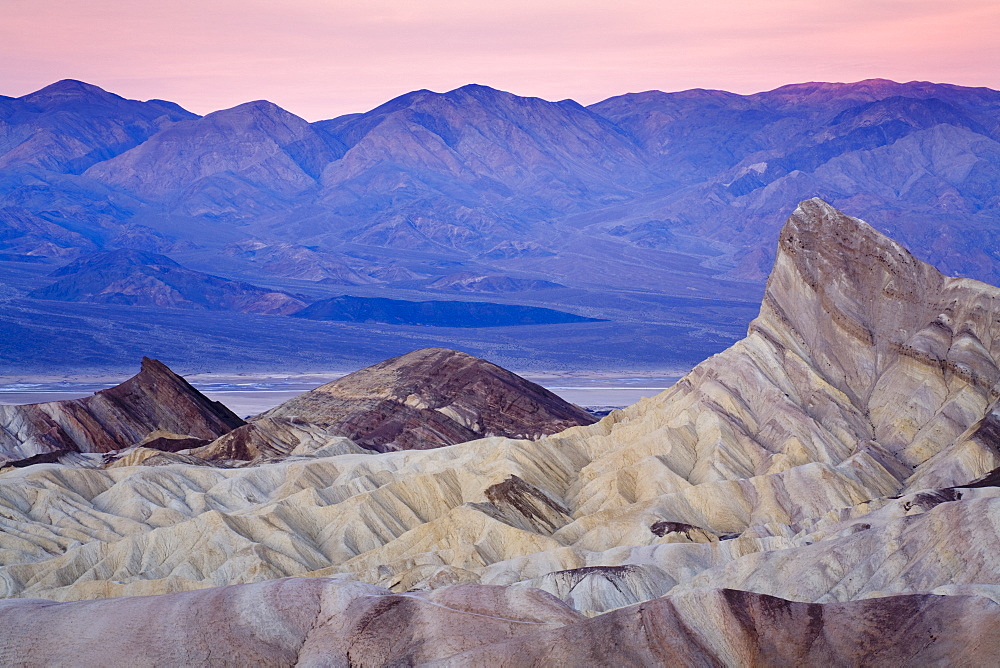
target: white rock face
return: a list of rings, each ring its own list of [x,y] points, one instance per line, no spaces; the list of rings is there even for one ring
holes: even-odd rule
[[[672,388],[593,424],[533,441],[489,438],[434,450],[365,454],[342,441],[325,449],[319,439],[277,463],[234,469],[184,465],[182,458],[142,467],[140,454],[102,470],[45,465],[0,472],[0,595],[64,601],[174,592],[303,575],[347,577],[402,593],[468,583],[509,586],[509,592],[541,588],[589,616],[664,596],[671,606],[714,605],[698,591],[727,587],[804,603],[836,604],[898,594],[944,594],[989,611],[1000,585],[1000,563],[994,558],[1000,524],[1000,478],[973,482],[999,467],[1000,290],[974,281],[947,278],[868,226],[814,199],[801,204],[786,224],[760,315],[740,343],[701,364]]]

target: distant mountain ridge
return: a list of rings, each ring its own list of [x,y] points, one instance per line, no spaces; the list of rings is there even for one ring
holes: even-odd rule
[[[629,93],[590,106],[518,96],[477,84],[447,92],[413,91],[366,112],[310,123],[267,101],[250,102],[200,117],[162,100],[131,101],[82,82],[62,81],[20,98],[0,98],[0,265],[0,283],[12,282],[21,297],[44,287],[40,272],[22,271],[28,263],[64,264],[82,253],[127,249],[164,254],[192,270],[281,292],[308,293],[310,301],[332,298],[340,285],[354,288],[357,296],[413,300],[436,293],[449,275],[491,276],[471,291],[503,293],[523,305],[592,313],[616,322],[685,328],[684,342],[665,334],[664,344],[688,345],[700,334],[664,297],[723,300],[742,315],[710,314],[703,326],[737,339],[772,267],[778,224],[798,201],[819,196],[849,214],[865,218],[947,273],[1000,284],[1000,92],[986,88],[875,79],[852,83],[802,83],[751,95],[705,90]],[[539,290],[551,282],[566,289]]]
[[[291,295],[192,271],[163,255],[132,250],[117,250],[86,255],[54,272],[52,277],[60,277],[54,283],[29,293],[31,297],[48,300],[120,304],[174,308],[201,308],[266,314],[285,315],[301,310],[306,304]]]
[[[713,237],[696,212],[680,206],[691,185],[703,196],[706,187],[738,210],[754,209],[763,186],[816,173],[840,157],[857,153],[882,166],[890,156],[873,153],[908,139],[923,147],[946,127],[963,143],[978,135],[989,143],[957,148],[977,160],[967,174],[947,174],[946,165],[931,165],[926,185],[939,199],[956,189],[958,202],[937,204],[969,215],[998,206],[981,186],[997,176],[996,144],[1000,131],[1000,92],[940,84],[871,80],[854,84],[796,84],[748,97],[720,91],[650,92],[617,96],[586,108],[571,101],[552,103],[472,84],[443,94],[417,90],[367,112],[310,124],[264,100],[198,117],[166,102],[131,102],[81,82],[61,81],[28,96],[0,101],[5,141],[0,167],[29,164],[62,173],[82,173],[84,190],[110,189],[138,199],[136,211],[119,213],[118,219],[159,211],[208,221],[267,221],[276,238],[313,238],[330,249],[348,240],[387,248],[416,244],[441,252],[488,248],[511,237],[536,242],[537,226],[576,212],[649,199],[678,230]],[[870,174],[846,174],[823,185],[844,197],[886,198],[885,187]],[[901,205],[932,207],[928,192],[896,193]],[[66,143],[96,145],[70,166],[62,157]],[[60,145],[35,145],[41,137],[59,134]],[[82,129],[61,120],[68,115],[88,120]],[[669,193],[682,201],[658,201]],[[84,156],[94,164],[80,169]],[[29,150],[32,161],[18,163]]]

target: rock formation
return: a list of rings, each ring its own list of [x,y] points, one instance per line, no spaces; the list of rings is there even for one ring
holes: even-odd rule
[[[311,454],[321,451],[326,451],[335,444],[351,452],[369,453],[373,450],[360,447],[345,437],[339,436],[336,428],[327,423],[318,423],[294,417],[289,418],[281,417],[272,418],[259,417],[210,442],[192,448],[189,454],[209,462],[241,465],[245,463],[260,464],[288,456]]]
[[[321,434],[283,460],[240,469],[183,465],[183,452],[168,466],[139,466],[138,456],[103,469],[42,465],[0,473],[0,595],[66,601],[182,591],[301,575],[345,577],[365,583],[263,584],[245,591],[267,598],[268,587],[303,587],[305,600],[288,628],[313,628],[329,659],[364,646],[377,663],[435,661],[457,665],[533,663],[723,663],[989,662],[998,641],[1000,470],[997,430],[1000,288],[944,276],[874,229],[816,199],[801,203],[785,225],[761,310],[744,341],[699,365],[671,389],[599,421],[533,440],[491,437],[439,449],[361,454],[344,440],[323,447]],[[358,399],[365,404],[456,416],[488,433],[487,414],[461,404],[468,370],[481,362],[452,351],[428,350],[384,363],[294,400],[262,417],[260,430],[277,432]],[[175,598],[85,604],[136,609],[136,619],[158,605],[210,606],[237,593],[222,588]],[[13,619],[54,628],[42,615],[66,620],[88,608],[7,602]],[[309,643],[298,630],[283,636],[301,661]],[[531,602],[532,628],[502,626],[526,619],[511,600]],[[471,623],[445,617],[458,609],[484,615]],[[285,608],[275,593],[258,624]],[[490,374],[480,388],[508,386]],[[483,618],[501,630],[481,631]],[[564,609],[538,589],[572,606]]]
[[[80,399],[16,406],[0,405],[0,458],[14,461],[48,453],[82,452],[87,453],[106,453],[136,445],[153,435],[156,443],[143,442],[150,447],[175,450],[203,444],[243,424],[242,420],[220,403],[211,401],[157,360],[143,358],[140,373],[119,385]]]
[[[536,437],[595,422],[592,416],[542,387],[486,361],[458,351],[442,349],[422,349],[365,368],[299,396],[258,416],[252,423],[234,431],[195,453],[206,458],[252,459],[268,453],[279,454],[297,446],[302,438],[313,439],[317,431],[350,438],[360,446],[379,451],[437,448],[487,436]]]

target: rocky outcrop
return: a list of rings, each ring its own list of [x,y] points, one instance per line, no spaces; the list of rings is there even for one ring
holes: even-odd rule
[[[325,426],[329,433],[347,437],[364,447],[380,451],[434,448],[494,435],[522,438],[532,438],[596,421],[589,414],[545,389],[493,364],[467,354],[447,349],[423,349],[368,367],[306,393],[262,414],[260,418],[294,418]],[[235,433],[225,439],[226,443],[240,437]]]
[[[539,590],[460,585],[430,592],[395,594],[377,587],[341,580],[301,578],[167,595],[62,604],[36,600],[0,602],[0,662],[11,666],[28,658],[41,665],[86,664],[119,665],[430,665],[455,666],[628,665],[878,665],[921,666],[944,662],[954,665],[990,665],[1000,647],[1000,605],[979,597],[902,596],[829,605],[797,603],[758,594],[729,590],[705,590],[625,608],[588,620]]]
[[[138,444],[154,433],[154,440],[143,445],[174,450],[200,445],[242,425],[243,421],[222,404],[208,399],[159,361],[143,357],[140,373],[119,385],[82,399],[16,406],[0,406],[0,457],[10,461],[22,460],[37,455],[62,452],[106,453]]]
[[[314,423],[303,419],[277,417],[273,418],[260,418],[239,427],[211,442],[192,449],[190,454],[214,462],[228,461],[262,463],[288,456],[329,451],[333,446],[346,448],[345,452],[368,453],[372,451],[357,446],[349,439],[336,435],[326,423]]]

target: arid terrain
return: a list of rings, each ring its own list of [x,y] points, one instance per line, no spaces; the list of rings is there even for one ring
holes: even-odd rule
[[[597,420],[542,388],[485,361],[448,349],[423,349],[353,373],[244,421],[153,359],[127,382],[86,399],[0,409],[7,466],[0,473],[0,576],[0,661],[182,663],[313,665],[803,665],[991,665],[1000,646],[1000,438],[997,423],[1000,376],[1000,289],[971,279],[947,277],[874,228],[817,198],[801,202],[782,228],[760,310],[744,339],[701,363],[666,391]]]

